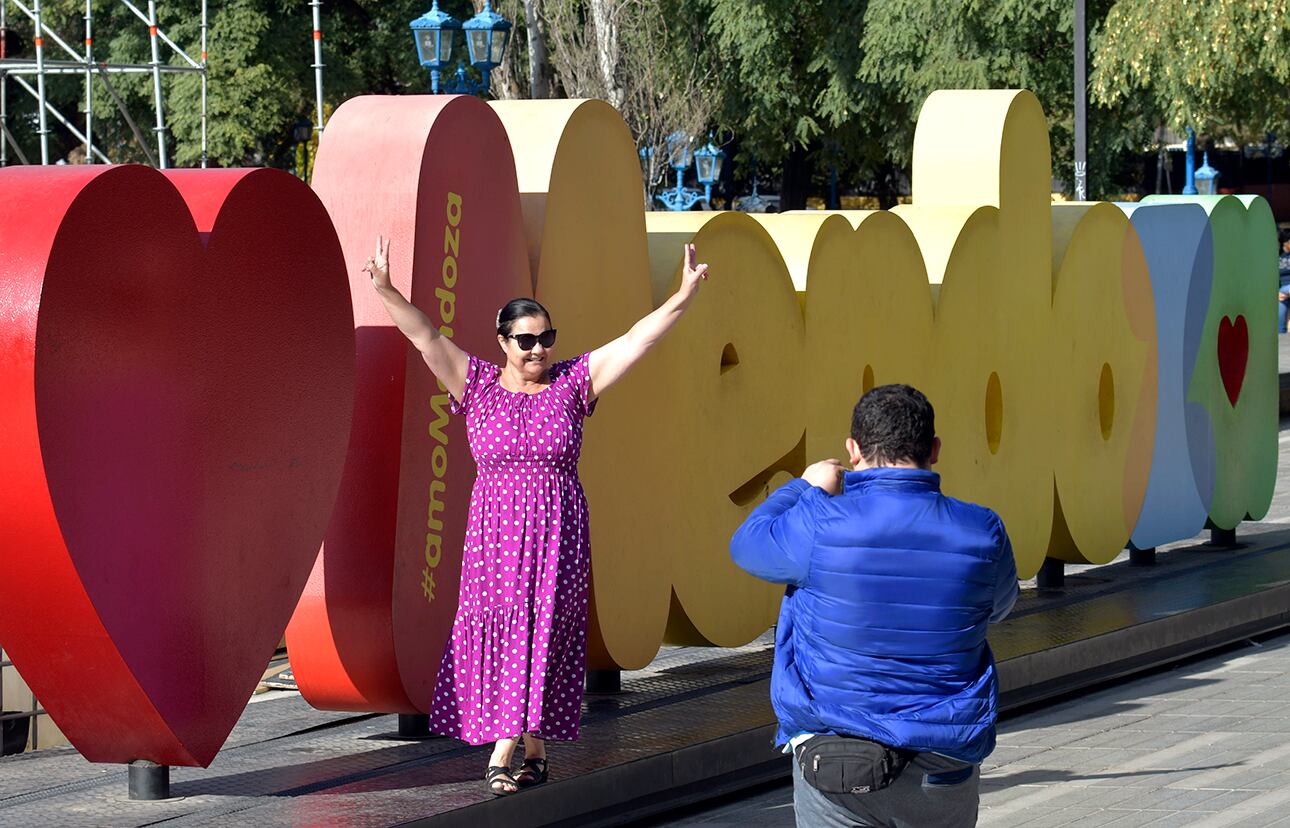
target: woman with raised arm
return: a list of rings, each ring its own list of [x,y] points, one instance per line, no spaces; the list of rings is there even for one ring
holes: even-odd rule
[[[552,363],[556,334],[549,312],[533,299],[514,299],[496,317],[501,366],[463,352],[392,286],[388,269],[389,242],[381,237],[365,268],[396,326],[407,336],[451,395],[453,414],[465,414],[470,449],[477,466],[463,548],[459,606],[438,674],[430,730],[477,745],[496,742],[484,777],[488,790],[499,797],[548,780],[545,740],[572,741],[578,735],[585,676],[590,554],[587,504],[577,473],[584,418],[592,414],[597,398],[624,376],[674,325],[708,277],[708,265],[696,264],[694,245],[687,245],[680,290],[619,338],[574,359]],[[512,773],[510,760],[522,735],[526,756],[517,772]]]

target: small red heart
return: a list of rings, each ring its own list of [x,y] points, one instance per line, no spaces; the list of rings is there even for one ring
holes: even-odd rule
[[[166,174],[142,166],[0,169],[0,249],[5,253],[0,295],[0,572],[0,641],[64,733],[89,761],[209,765],[252,694],[306,581],[338,489],[353,405],[354,337],[344,260],[327,213],[307,186],[286,174],[268,170],[184,171]]]
[[[1247,323],[1243,315],[1238,315],[1234,324],[1227,315],[1220,321],[1217,344],[1217,353],[1220,373],[1225,390],[1231,405],[1235,408],[1241,392],[1248,362],[1249,344]]]

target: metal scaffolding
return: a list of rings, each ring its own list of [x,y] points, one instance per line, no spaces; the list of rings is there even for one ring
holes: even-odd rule
[[[310,4],[312,11],[313,30],[314,60],[313,67],[315,74],[316,111],[315,131],[320,134],[324,128],[323,76],[321,19],[320,10],[322,4],[320,0],[311,0]]]
[[[208,0],[201,1],[201,60],[195,61],[157,25],[157,0],[148,0],[146,12],[129,0],[118,0],[148,27],[152,59],[146,64],[126,64],[95,62],[93,54],[93,11],[95,0],[85,0],[84,31],[84,54],[78,53],[43,21],[40,0],[7,0],[0,0],[0,167],[9,164],[9,149],[25,164],[29,162],[8,127],[9,111],[8,91],[10,80],[37,100],[38,133],[40,140],[41,164],[50,164],[48,117],[55,119],[85,146],[85,163],[111,163],[108,157],[93,141],[93,113],[94,79],[97,75],[153,166],[164,169],[168,166],[164,100],[161,75],[173,73],[199,73],[201,84],[201,167],[207,167],[208,70],[207,66]],[[111,82],[111,75],[150,73],[153,78],[155,155]],[[48,102],[46,87],[48,77],[83,74],[85,111],[83,131]],[[8,12],[10,3],[31,21],[34,32],[34,59],[9,57],[5,52]],[[52,61],[45,56],[46,37],[70,58]],[[162,42],[187,65],[170,65],[161,63]],[[37,76],[34,88],[26,78],[31,75]]]

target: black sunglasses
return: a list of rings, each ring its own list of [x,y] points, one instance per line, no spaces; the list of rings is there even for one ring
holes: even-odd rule
[[[544,348],[549,349],[555,344],[557,335],[557,329],[548,329],[539,334],[524,333],[512,335],[507,335],[506,338],[515,340],[520,349],[526,351],[531,351],[539,342]]]

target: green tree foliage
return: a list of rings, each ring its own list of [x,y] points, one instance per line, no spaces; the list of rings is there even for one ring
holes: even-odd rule
[[[932,91],[943,88],[1029,88],[1039,96],[1049,119],[1055,176],[1069,181],[1073,162],[1073,4],[1066,0],[824,0],[708,0],[717,59],[725,65],[724,110],[747,150],[764,161],[784,165],[787,190],[794,163],[820,168],[835,164],[845,179],[890,202],[909,167],[914,127],[921,104]],[[1154,112],[1120,102],[1107,102],[1089,109],[1090,176],[1094,195],[1123,191],[1122,168],[1128,158],[1146,145],[1156,125]],[[1087,17],[1095,34],[1112,0],[1092,0]],[[784,205],[799,206],[801,198]]]
[[[1200,132],[1230,135],[1238,140],[1261,141],[1266,133],[1290,134],[1290,0],[1118,0],[1109,12],[1097,41],[1092,87],[1097,99],[1108,104],[1145,108],[1157,113],[1164,123],[1180,133],[1188,124]]]
[[[907,165],[912,145],[912,128],[922,103],[931,92],[943,88],[1028,88],[1036,93],[1048,114],[1054,144],[1069,150],[1073,89],[1071,78],[1073,51],[1070,0],[1014,0],[985,4],[962,0],[874,0],[866,17],[862,41],[865,57],[859,73],[865,81],[891,89],[899,108],[888,142],[888,152],[899,162]]]
[[[707,23],[714,38],[717,57],[725,63],[728,112],[739,114],[737,127],[747,136],[746,147],[765,159],[778,159],[794,147],[808,144],[847,124],[864,99],[856,95],[854,79],[859,56],[855,28],[830,25],[836,21],[859,21],[865,4],[859,0],[708,0],[710,15]]]
[[[516,23],[507,61],[494,77],[494,91],[501,96],[528,95],[530,29],[544,53],[541,84],[553,94],[616,97],[643,148],[656,146],[672,129],[733,135],[736,161],[757,161],[764,177],[782,174],[783,207],[801,206],[812,181],[818,193],[832,167],[845,187],[878,194],[889,205],[908,170],[916,114],[933,89],[1023,87],[1036,91],[1049,117],[1055,176],[1069,180],[1073,152],[1072,3],[1066,0],[496,0],[494,6]],[[1290,0],[1089,0],[1092,100],[1089,116],[1090,179],[1094,196],[1122,191],[1125,162],[1148,146],[1157,127],[1193,124],[1200,130],[1260,141],[1267,130],[1290,135]],[[310,7],[302,0],[224,0],[210,4],[209,144],[212,165],[296,165],[291,126],[314,117]],[[325,0],[324,12],[325,97],[332,108],[355,94],[427,92],[429,76],[417,63],[408,23],[428,9],[429,0]],[[152,77],[147,73],[112,76],[112,85],[143,133],[138,141],[100,78],[94,81],[95,139],[114,161],[144,161],[154,145]],[[200,161],[200,78],[189,73],[163,78],[170,163],[193,166]],[[146,26],[119,0],[94,0],[96,60],[143,64],[151,59]],[[159,0],[160,26],[195,58],[200,52],[199,4],[188,0]],[[29,158],[38,158],[34,102],[9,80],[10,126]],[[47,23],[80,49],[85,0],[43,0]],[[83,122],[83,75],[49,77],[48,99],[79,127]],[[10,5],[9,57],[31,57],[31,23]],[[78,141],[51,119],[53,158],[76,158]],[[483,0],[440,0],[441,7],[463,20],[471,16]],[[48,57],[67,58],[46,38]],[[182,64],[166,47],[162,60]]]
[[[1074,111],[1073,57],[1073,4],[1068,0],[1000,0],[986,4],[972,0],[872,0],[866,15],[861,46],[864,56],[860,71],[862,81],[889,89],[896,106],[884,119],[883,148],[886,155],[902,167],[909,164],[917,113],[929,93],[941,88],[1027,88],[1035,93],[1043,106],[1049,123],[1054,176],[1069,182],[1072,178]],[[1123,190],[1115,178],[1127,150],[1139,150],[1149,141],[1154,125],[1149,113],[1110,102],[1089,109],[1089,148],[1090,180],[1094,196]],[[1088,4],[1089,27],[1096,31],[1110,3],[1096,0]]]
[[[782,208],[803,206],[812,165],[837,164],[849,176],[872,177],[884,162],[872,127],[881,117],[890,92],[881,86],[863,83],[857,74],[863,54],[860,45],[861,24],[867,3],[860,0],[706,0],[714,60],[720,65],[722,104],[719,115],[739,138],[742,159],[755,157],[761,166],[783,170]]]

